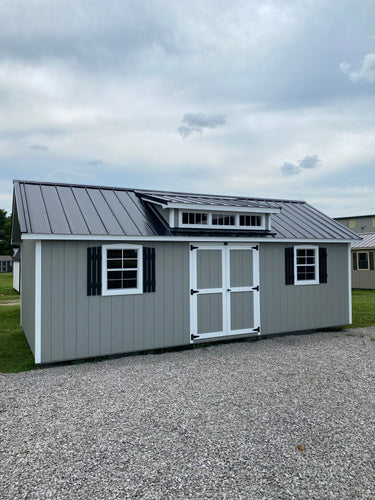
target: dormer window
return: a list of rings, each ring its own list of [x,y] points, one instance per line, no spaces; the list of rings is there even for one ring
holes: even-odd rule
[[[183,212],[182,215],[182,224],[187,225],[192,225],[201,224],[206,225],[207,223],[208,214],[206,213],[194,212]]]
[[[266,217],[264,214],[260,215],[256,214],[247,214],[224,212],[223,213],[217,212],[179,211],[179,223],[180,227],[209,228],[219,228],[223,229],[227,228],[246,229],[266,229]]]

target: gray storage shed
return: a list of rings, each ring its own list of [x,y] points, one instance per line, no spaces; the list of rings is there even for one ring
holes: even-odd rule
[[[374,263],[375,257],[375,234],[373,231],[372,233],[360,234],[361,240],[352,243],[352,288],[365,289],[375,289],[375,274]]]
[[[350,245],[357,235],[302,201],[276,200],[62,184],[14,181],[12,241],[21,247],[21,323],[37,363],[43,363],[183,345],[204,341],[310,330],[351,323]]]

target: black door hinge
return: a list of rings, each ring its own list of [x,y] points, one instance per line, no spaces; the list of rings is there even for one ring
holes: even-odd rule
[[[191,244],[190,246],[190,250],[192,251],[199,248],[198,246],[195,246]]]
[[[199,338],[199,335],[197,335],[191,334],[191,340],[193,341],[198,338]]]
[[[260,291],[259,290],[259,285],[257,285],[257,286],[252,288],[252,290]]]
[[[258,327],[256,328],[251,331],[256,332],[260,333],[260,327]]]
[[[195,293],[199,293],[199,290],[195,290],[191,289],[190,291],[191,295],[194,295]]]
[[[259,246],[257,245],[256,245],[252,247],[251,248],[258,251],[259,250]]]

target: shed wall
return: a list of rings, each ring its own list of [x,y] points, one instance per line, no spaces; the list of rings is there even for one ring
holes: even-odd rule
[[[103,243],[96,241],[89,242],[59,241],[52,242],[42,241],[42,362],[47,362],[112,354],[187,344],[189,340],[189,248],[188,243],[171,243],[151,242],[146,245],[154,247],[156,251],[156,293],[115,296],[87,296],[86,287],[86,257],[87,247],[98,246]]]
[[[362,233],[373,232],[375,229],[375,216],[360,216],[362,217],[340,218],[335,219],[346,227],[351,228],[354,232],[358,233]]]
[[[298,331],[343,325],[349,323],[349,310],[348,306],[349,298],[348,267],[348,246],[344,244],[329,244],[319,245],[327,248],[327,258],[328,280],[327,284],[309,285],[285,285],[285,248],[292,244],[269,243],[260,245],[260,293],[261,327],[262,334],[268,334]]]
[[[363,289],[375,289],[375,270],[352,270],[352,288]]]
[[[21,324],[27,340],[34,355],[35,355],[35,242],[31,240],[24,240],[21,245],[21,258],[22,268],[21,291]]]

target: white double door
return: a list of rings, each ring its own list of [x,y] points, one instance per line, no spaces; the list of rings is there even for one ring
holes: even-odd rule
[[[260,333],[259,278],[259,247],[255,244],[208,244],[199,243],[190,245],[190,307],[191,343],[195,340],[252,333]]]

